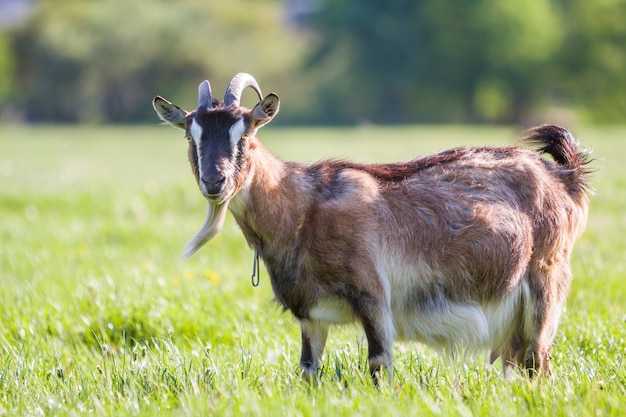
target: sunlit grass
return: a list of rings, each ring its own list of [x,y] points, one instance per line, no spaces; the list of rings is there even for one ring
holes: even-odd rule
[[[621,415],[626,407],[626,330],[624,244],[626,221],[626,128],[586,129],[576,132],[581,140],[595,149],[594,195],[588,228],[573,256],[574,284],[554,347],[555,382],[518,380],[508,384],[501,379],[499,366],[487,367],[480,361],[450,364],[424,346],[397,343],[394,382],[375,389],[367,374],[366,343],[357,325],[331,329],[320,385],[307,386],[297,374],[301,336],[294,320],[274,305],[268,275],[262,270],[260,287],[250,285],[253,255],[230,216],[221,234],[187,262],[179,259],[183,246],[203,221],[206,207],[185,161],[186,143],[178,131],[164,127],[1,127],[0,133],[0,415],[262,415],[266,416],[391,415],[510,416],[533,415]],[[407,159],[419,154],[462,144],[513,144],[520,132],[512,128],[429,127],[261,130],[261,137],[269,148],[284,158],[311,161],[326,157],[345,157],[362,161]]]

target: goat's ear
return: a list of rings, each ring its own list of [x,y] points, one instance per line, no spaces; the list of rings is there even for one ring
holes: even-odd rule
[[[278,112],[279,110],[279,97],[274,93],[270,93],[254,107],[251,113],[251,117],[252,129],[257,129],[266,124],[269,123]]]
[[[184,130],[186,129],[186,117],[189,113],[160,96],[156,96],[152,102],[153,107],[160,118],[167,123],[177,128]]]

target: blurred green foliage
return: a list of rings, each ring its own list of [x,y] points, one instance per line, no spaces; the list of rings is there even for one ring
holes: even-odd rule
[[[531,119],[548,108],[570,106],[593,120],[621,121],[626,113],[626,65],[626,1],[620,0],[510,0],[504,1],[468,0],[351,0],[341,1],[323,0],[323,6],[315,17],[315,26],[323,36],[309,65],[320,68],[322,88],[318,91],[326,103],[322,117],[336,120],[366,118],[376,121],[475,122],[518,122]]]
[[[587,122],[622,122],[626,109],[626,0],[511,0],[496,2],[488,0],[289,0],[177,1],[153,0],[138,2],[123,0],[41,0],[35,4],[30,19],[20,27],[0,32],[0,115],[7,119],[19,115],[30,121],[91,122],[134,122],[155,120],[148,101],[158,93],[186,107],[194,107],[197,82],[209,78],[217,97],[236,71],[252,72],[266,92],[278,91],[284,103],[279,123],[386,123],[433,122],[516,123],[532,121],[570,109]]]
[[[294,68],[299,59],[294,40],[282,23],[281,4],[275,1],[238,0],[234,1],[152,0],[139,2],[124,0],[91,1],[85,0],[46,0],[37,3],[33,15],[27,24],[12,34],[18,77],[12,97],[30,120],[41,120],[103,122],[126,122],[155,119],[149,102],[157,92],[180,102],[192,102],[196,100],[195,86],[206,77],[218,86],[225,85],[237,71],[253,72],[261,80],[277,79]],[[293,48],[297,53],[283,53]]]

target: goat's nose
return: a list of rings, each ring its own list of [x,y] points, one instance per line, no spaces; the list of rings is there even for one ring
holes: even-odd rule
[[[213,195],[219,194],[222,189],[225,182],[225,176],[218,173],[213,174],[203,175],[201,179],[202,183],[203,183],[208,194]]]

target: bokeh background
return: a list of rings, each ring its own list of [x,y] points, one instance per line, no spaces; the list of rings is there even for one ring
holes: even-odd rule
[[[626,0],[0,0],[0,416],[258,416],[262,417],[391,416],[579,417],[624,416],[626,397],[626,120]],[[504,384],[499,368],[447,360],[419,344],[395,344],[394,383],[375,389],[367,373],[366,343],[359,325],[331,330],[319,387],[306,384],[297,371],[301,336],[296,320],[274,305],[269,274],[262,268],[259,288],[249,284],[254,256],[230,213],[221,232],[196,255],[182,263],[178,255],[206,217],[206,205],[186,160],[188,144],[181,133],[161,125],[150,104],[157,93],[190,110],[196,106],[198,82],[208,79],[219,97],[234,74],[243,70],[255,76],[266,94],[275,90],[281,97],[281,113],[258,135],[268,149],[284,160],[311,162],[330,157],[369,163],[404,160],[454,146],[512,145],[529,125],[546,122],[566,125],[594,155],[589,223],[572,256],[573,284],[552,353],[556,378],[531,383],[524,378]],[[242,104],[254,106],[255,94],[247,89]]]
[[[209,78],[217,95],[237,71],[253,73],[266,93],[274,90],[282,97],[281,115],[274,124],[324,124],[328,125],[434,123],[528,124],[545,121],[623,124],[626,111],[626,0],[285,0],[0,0],[0,121],[36,123],[155,123],[149,100],[158,93],[186,107],[194,107],[197,83]]]

